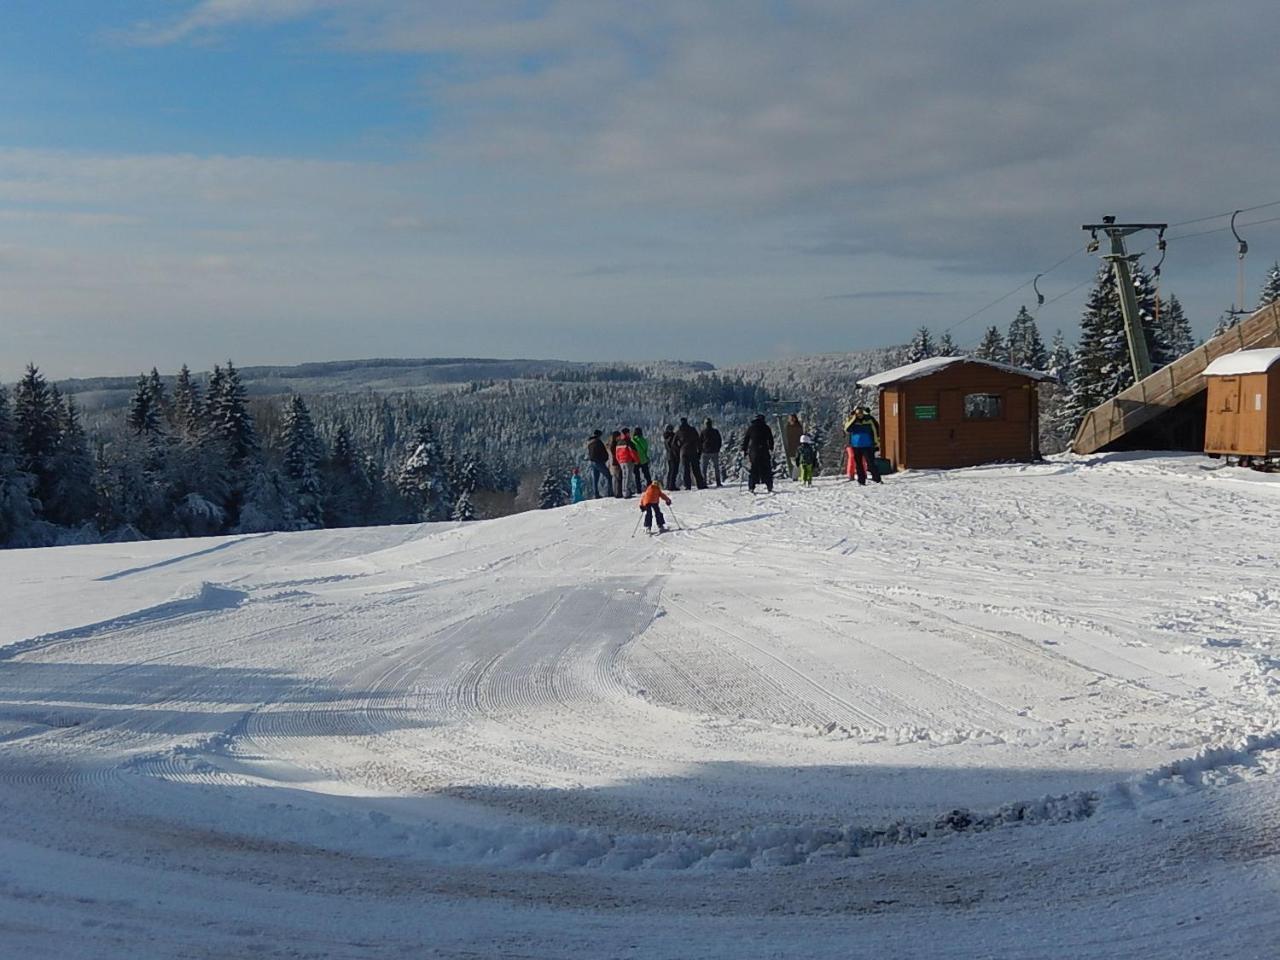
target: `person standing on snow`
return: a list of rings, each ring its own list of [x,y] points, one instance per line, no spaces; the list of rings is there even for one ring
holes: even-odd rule
[[[722,472],[720,458],[723,441],[719,430],[714,427],[712,419],[708,417],[704,422],[704,427],[700,434],[701,454],[701,469],[704,481],[709,481],[713,474],[716,488],[722,487]]]
[[[637,487],[638,492],[646,488],[648,484],[652,482],[650,467],[650,460],[649,441],[643,434],[641,427],[635,427],[632,431],[632,444],[637,454],[639,471],[646,487]]]
[[[668,423],[664,428],[663,435],[667,471],[666,475],[667,483],[667,489],[674,490],[679,489],[678,482],[679,458],[679,445],[674,426]]]
[[[572,472],[570,484],[571,490],[571,502],[574,504],[584,501],[585,495],[584,484],[579,470],[576,466]]]
[[[805,432],[802,423],[797,414],[791,413],[784,426],[784,450],[789,469],[793,469],[796,465],[801,438]]]
[[[615,450],[616,458],[623,475],[623,494],[629,498],[633,493],[640,494],[644,489],[641,483],[638,456],[633,444],[629,428],[623,428]]]
[[[706,482],[701,469],[701,441],[698,431],[688,421],[686,417],[681,417],[676,434],[685,488],[692,491],[695,482],[698,489],[706,489]]]
[[[880,442],[878,425],[867,407],[860,407],[855,410],[853,418],[846,422],[845,427],[848,437],[850,463],[848,470],[850,481],[856,476],[859,485],[865,485],[868,471],[876,484],[882,483],[875,459],[875,452]]]
[[[754,493],[756,484],[763,482],[769,492],[773,492],[772,452],[774,445],[774,436],[763,414],[757,414],[743,435],[742,450],[748,459],[749,471],[748,490]]]
[[[622,469],[617,457],[617,447],[621,438],[621,433],[613,430],[608,444],[609,458],[609,466],[612,496],[616,498],[623,498],[623,478]]]
[[[601,498],[600,484],[603,479],[607,490],[612,490],[612,484],[609,468],[609,452],[601,438],[603,432],[596,429],[587,441],[586,458],[590,464],[594,498]]]
[[[798,471],[798,480],[805,486],[812,486],[814,472],[818,465],[817,451],[809,434],[802,434],[796,456],[796,460]]]
[[[646,532],[650,532],[652,521],[656,519],[659,534],[666,531],[665,519],[659,505],[660,499],[670,505],[672,500],[662,490],[658,483],[652,481],[642,494],[639,504],[640,509],[644,512],[644,527]]]

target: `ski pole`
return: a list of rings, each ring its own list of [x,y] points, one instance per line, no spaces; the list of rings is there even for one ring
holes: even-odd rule
[[[675,522],[677,529],[682,530],[686,529],[680,521],[671,504],[668,504],[668,510],[670,511],[672,518]]]
[[[636,524],[632,531],[631,535],[632,539],[637,533],[644,516],[644,513],[645,512],[641,511],[640,515],[637,519]]]

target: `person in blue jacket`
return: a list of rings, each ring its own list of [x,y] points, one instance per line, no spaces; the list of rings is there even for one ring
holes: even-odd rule
[[[849,457],[848,472],[849,480],[856,478],[860,485],[865,485],[868,472],[874,482],[878,484],[882,482],[876,463],[875,453],[880,444],[878,424],[866,406],[856,408],[852,416],[845,424],[849,446]]]
[[[571,502],[575,504],[581,502],[585,499],[585,495],[584,484],[579,469],[575,467],[572,472],[571,479]]]

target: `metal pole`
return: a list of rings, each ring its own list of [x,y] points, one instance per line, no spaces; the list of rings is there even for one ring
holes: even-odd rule
[[[1141,320],[1124,240],[1124,234],[1119,231],[1110,231],[1112,252],[1103,258],[1111,262],[1119,294],[1131,362],[1136,380],[1142,380],[1153,371],[1147,347],[1145,331]]]
[[[1130,234],[1144,230],[1156,230],[1162,244],[1167,223],[1137,223],[1117,224],[1114,216],[1105,216],[1102,223],[1083,225],[1083,229],[1090,231],[1092,238],[1086,248],[1091,253],[1098,249],[1097,232],[1105,232],[1111,241],[1111,252],[1103,256],[1112,266],[1125,327],[1126,338],[1135,379],[1139,381],[1151,374],[1151,362],[1147,348],[1145,331],[1139,311],[1129,263],[1141,255],[1128,255],[1123,239]]]

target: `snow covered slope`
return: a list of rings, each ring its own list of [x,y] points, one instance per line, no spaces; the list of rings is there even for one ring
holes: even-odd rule
[[[0,939],[15,956],[999,957],[1269,956],[1280,927],[1280,832],[1276,764],[1280,742],[1280,483],[1198,458],[1121,456],[893,477],[867,490],[835,481],[754,498],[736,489],[674,495],[678,533],[633,537],[635,503],[609,501],[476,523],[0,552]]]

